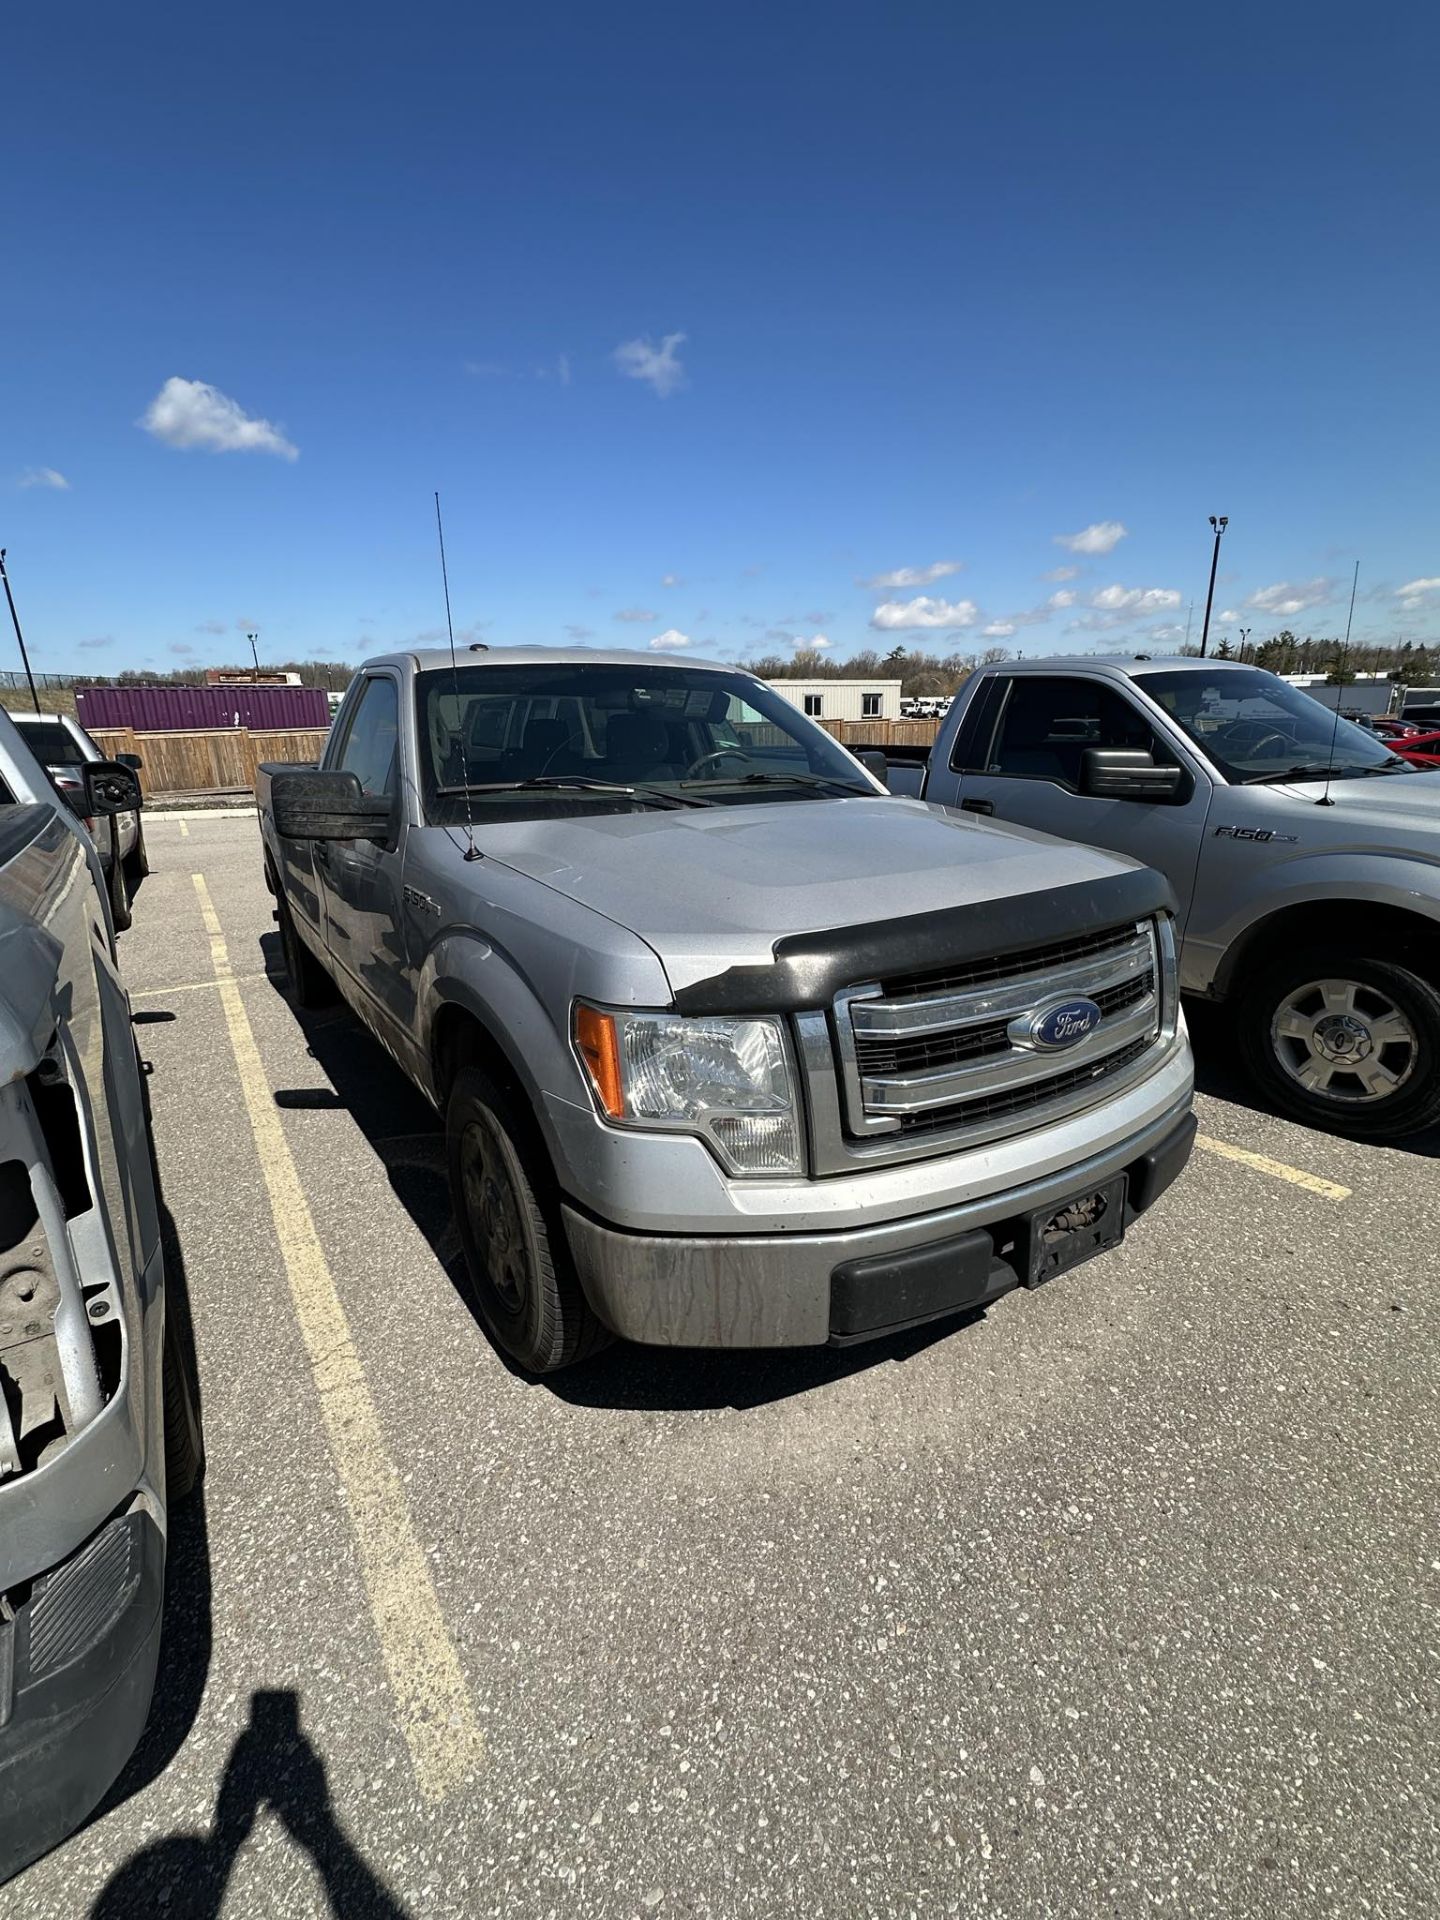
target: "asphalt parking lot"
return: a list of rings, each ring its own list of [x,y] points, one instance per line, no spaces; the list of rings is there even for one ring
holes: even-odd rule
[[[1117,1253],[971,1322],[844,1353],[688,1356],[624,1348],[538,1385],[508,1371],[466,1310],[434,1115],[343,1012],[297,1017],[286,997],[251,816],[149,817],[152,869],[121,947],[147,1060],[164,1192],[197,1332],[209,1466],[202,1497],[174,1516],[162,1676],[146,1742],[93,1823],[4,1890],[3,1911],[30,1920],[179,1916],[716,1915],[1432,1914],[1440,1908],[1436,1723],[1440,1354],[1435,1141],[1404,1151],[1357,1147],[1255,1112],[1225,1079],[1224,1033],[1207,1033],[1201,1151]]]

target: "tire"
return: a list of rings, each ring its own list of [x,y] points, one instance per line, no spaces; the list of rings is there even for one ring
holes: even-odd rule
[[[137,819],[136,836],[135,842],[125,862],[127,878],[131,894],[137,889],[140,881],[149,875],[150,869],[144,836],[143,823]]]
[[[554,1176],[536,1127],[521,1098],[482,1069],[467,1066],[456,1075],[446,1107],[446,1146],[453,1207],[476,1308],[496,1344],[526,1370],[540,1375],[579,1362],[606,1345],[610,1338],[583,1296],[554,1201]]]
[[[1337,946],[1277,962],[1240,993],[1239,1035],[1246,1066],[1267,1101],[1289,1116],[1313,1126],[1358,1138],[1379,1140],[1404,1137],[1440,1122],[1440,992],[1427,980],[1403,966]]]
[[[303,942],[283,896],[277,896],[277,919],[286,969],[289,979],[292,999],[299,1009],[308,1010],[331,1004],[336,996],[336,989],[330,975]]]
[[[112,826],[111,862],[107,879],[107,887],[114,926],[117,934],[129,929],[132,924],[129,887],[124,864],[118,856],[118,838]]]
[[[162,1372],[167,1501],[175,1504],[191,1494],[204,1473],[204,1445],[199,1413],[199,1394],[193,1359],[193,1344],[185,1337],[189,1327],[182,1327],[179,1300],[167,1300]]]

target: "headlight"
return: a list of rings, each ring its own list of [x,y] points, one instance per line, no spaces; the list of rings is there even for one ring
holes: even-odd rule
[[[684,1131],[706,1138],[728,1170],[738,1174],[796,1175],[803,1171],[800,1126],[788,1045],[782,1023],[774,1017],[681,1017],[665,1014],[598,1010],[582,1004],[576,1007],[575,1040],[603,1111],[612,1122],[638,1128]]]

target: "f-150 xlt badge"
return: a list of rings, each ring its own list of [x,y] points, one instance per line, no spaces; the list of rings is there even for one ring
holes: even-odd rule
[[[1214,830],[1214,837],[1225,837],[1240,841],[1259,843],[1281,843],[1298,844],[1298,836],[1280,833],[1271,829],[1237,826],[1219,825]]]

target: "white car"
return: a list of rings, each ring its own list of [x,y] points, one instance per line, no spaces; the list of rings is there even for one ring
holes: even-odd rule
[[[107,758],[89,735],[70,715],[12,711],[8,714],[64,799],[97,841],[117,932],[131,926],[131,895],[149,869],[139,814],[127,811],[97,823],[83,812],[83,786],[78,770],[87,762],[98,762]],[[139,755],[120,755],[120,761],[139,770]]]

